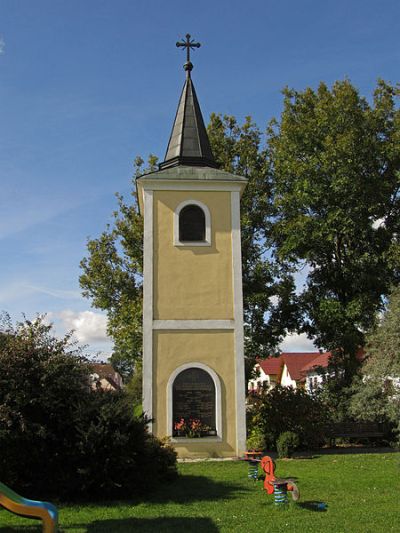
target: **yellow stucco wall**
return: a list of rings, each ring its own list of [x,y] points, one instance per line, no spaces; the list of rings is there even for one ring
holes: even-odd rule
[[[231,197],[229,192],[173,191],[154,191],[154,246],[153,250],[154,284],[154,319],[163,320],[214,319],[233,320],[231,215]],[[202,247],[174,246],[173,242],[174,226],[174,213],[180,202],[191,199],[200,201],[208,207],[211,217],[211,246]]]
[[[154,434],[161,437],[170,434],[167,425],[167,387],[170,376],[178,368],[186,363],[201,362],[215,371],[221,382],[222,419],[222,443],[212,439],[192,439],[188,446],[181,440],[174,443],[180,457],[200,456],[209,457],[227,457],[236,455],[236,413],[235,390],[234,335],[233,331],[226,330],[200,331],[184,331],[153,331],[153,378],[154,382],[153,393],[153,411],[155,418],[153,429]]]

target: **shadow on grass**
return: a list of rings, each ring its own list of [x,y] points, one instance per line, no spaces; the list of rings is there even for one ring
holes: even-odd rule
[[[399,452],[395,448],[391,447],[362,447],[353,445],[355,446],[340,446],[328,448],[324,448],[312,451],[303,451],[295,452],[293,459],[316,459],[322,456],[329,455],[348,455],[371,454],[390,454]]]
[[[327,504],[324,502],[315,500],[313,501],[296,502],[296,505],[301,508],[311,511],[318,512],[327,512]]]
[[[156,532],[165,533],[195,533],[199,532],[210,533],[217,533],[219,530],[210,518],[200,517],[161,517],[159,518],[136,518],[114,519],[96,520],[89,524],[77,524],[60,528],[60,533],[69,531],[67,530],[86,529],[86,533],[131,533],[138,530],[142,533],[152,533]],[[0,527],[0,533],[34,533],[43,531],[39,522],[38,527],[25,526],[13,527]]]
[[[161,484],[152,492],[139,496],[134,494],[130,495],[127,493],[124,499],[101,501],[93,501],[79,502],[81,504],[98,507],[114,507],[119,504],[123,505],[126,504],[133,505],[141,503],[156,504],[171,503],[176,503],[181,504],[195,502],[225,500],[235,497],[239,494],[245,494],[252,490],[252,487],[245,487],[241,484],[217,482],[206,476],[184,475],[169,483]],[[64,508],[69,507],[73,507],[77,504],[72,502],[61,505]]]
[[[0,527],[0,533],[42,533],[43,529],[41,522],[37,522],[37,526],[14,526],[12,527],[8,526],[4,527]]]
[[[230,498],[240,493],[248,492],[250,489],[244,487],[240,484],[213,481],[210,477],[189,475],[183,475],[178,478],[173,483],[160,486],[160,489],[150,495],[148,499],[144,498],[148,501],[156,503],[170,502],[183,503],[197,501],[210,501]]]
[[[200,517],[188,518],[190,517],[163,517],[159,518],[136,518],[103,520],[95,521],[87,527],[87,533],[130,533],[134,531],[140,531],[141,533],[168,532],[191,532],[195,533],[200,532],[215,533],[219,531],[211,519]]]

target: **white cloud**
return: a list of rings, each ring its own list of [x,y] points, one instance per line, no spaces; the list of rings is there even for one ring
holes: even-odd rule
[[[306,334],[303,333],[301,334],[292,333],[287,335],[281,344],[280,349],[285,352],[312,352],[318,350],[314,344],[311,340],[307,338]]]
[[[35,294],[44,294],[58,299],[67,300],[81,300],[82,298],[80,291],[49,288],[50,287],[32,285],[31,283],[23,281],[18,282],[14,281],[13,282],[0,285],[0,305],[10,304],[10,302],[19,301],[27,298]]]
[[[105,315],[91,311],[76,312],[71,310],[65,310],[58,313],[64,325],[67,330],[74,330],[75,336],[79,342],[88,343],[93,343],[109,341],[106,331],[107,325],[107,318]]]
[[[76,299],[80,300],[82,297],[80,292],[72,290],[54,289],[42,286],[26,285],[26,288],[36,293],[42,293],[56,298],[65,299],[71,299],[75,300]]]

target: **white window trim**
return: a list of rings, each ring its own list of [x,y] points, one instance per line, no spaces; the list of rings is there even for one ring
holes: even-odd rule
[[[210,212],[207,206],[201,202],[197,200],[185,200],[179,204],[175,210],[174,215],[174,246],[184,247],[205,246],[211,246],[211,219]],[[205,241],[189,241],[181,242],[179,239],[179,216],[182,209],[189,205],[195,205],[199,207],[203,210],[205,217]]]
[[[173,385],[176,378],[182,371],[192,368],[198,368],[207,372],[213,380],[215,387],[215,401],[216,411],[215,415],[216,425],[216,431],[217,433],[216,437],[205,437],[200,439],[172,438],[172,442],[176,442],[192,440],[198,442],[202,442],[212,440],[222,440],[222,411],[221,404],[222,406],[221,385],[220,380],[215,371],[203,363],[197,362],[191,362],[180,366],[173,371],[168,381],[167,388],[167,435],[173,436]]]

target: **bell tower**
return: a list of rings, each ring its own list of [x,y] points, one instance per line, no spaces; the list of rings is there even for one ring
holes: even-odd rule
[[[157,171],[137,178],[138,199],[144,222],[144,292],[143,315],[143,410],[153,421],[151,430],[159,437],[170,435],[180,457],[232,457],[240,455],[245,450],[245,397],[243,335],[243,314],[240,225],[240,199],[247,182],[245,178],[220,170],[213,156],[191,75],[190,50],[201,46],[188,36],[176,45],[186,49],[187,60],[184,66],[186,77],[164,160]]]

